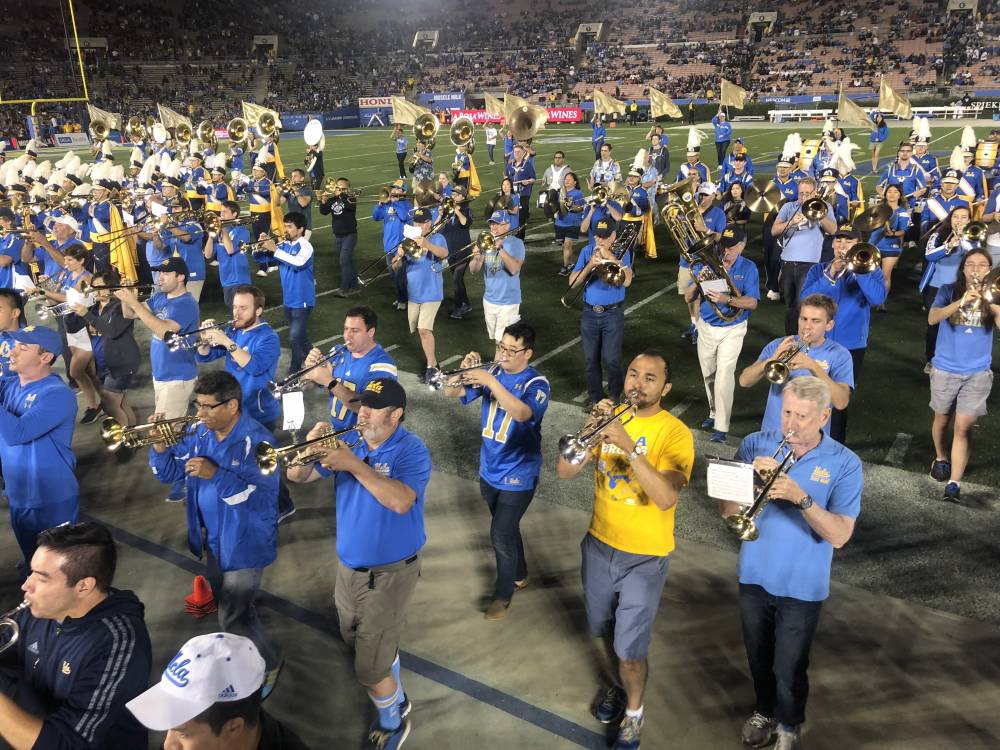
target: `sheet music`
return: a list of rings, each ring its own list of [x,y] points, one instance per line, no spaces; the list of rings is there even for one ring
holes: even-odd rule
[[[709,458],[707,473],[707,495],[715,499],[738,503],[742,505],[752,505],[754,498],[754,474],[752,465],[747,463]]]

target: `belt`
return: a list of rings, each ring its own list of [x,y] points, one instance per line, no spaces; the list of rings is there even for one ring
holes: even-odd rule
[[[360,567],[352,568],[355,572],[368,573],[388,566],[375,566],[374,568],[370,567]],[[403,561],[403,565],[409,565],[417,561],[419,554],[415,554]]]
[[[622,306],[622,302],[606,305],[591,305],[584,303],[584,308],[592,311],[598,313],[602,313],[613,310],[617,308]]]

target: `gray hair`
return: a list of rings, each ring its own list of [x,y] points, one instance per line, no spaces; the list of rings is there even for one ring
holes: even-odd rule
[[[816,179],[812,177],[807,176],[800,179],[798,184],[801,186],[803,184],[809,184],[815,189],[818,187]]]
[[[788,382],[784,389],[784,393],[790,393],[800,399],[813,402],[817,405],[820,412],[830,407],[831,403],[831,393],[827,383],[814,376],[803,376],[794,378]]]

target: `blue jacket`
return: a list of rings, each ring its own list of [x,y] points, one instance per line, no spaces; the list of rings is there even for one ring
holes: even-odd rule
[[[373,212],[373,220],[383,222],[383,249],[385,253],[393,253],[403,238],[403,225],[407,224],[412,211],[412,205],[408,200],[403,199],[384,203],[376,203]]]
[[[220,444],[214,432],[199,424],[175,445],[160,453],[150,447],[150,464],[156,477],[163,483],[172,483],[186,477],[189,549],[200,559],[203,553],[202,528],[207,531],[207,544],[223,571],[265,567],[276,559],[277,537],[277,502],[279,479],[277,472],[267,476],[262,474],[255,460],[255,450],[261,442],[274,443],[274,437],[261,425],[244,412],[233,429]],[[187,459],[199,456],[210,458],[218,467],[215,476],[209,480],[188,476],[183,469]]]
[[[251,358],[245,369],[240,367],[223,346],[212,346],[207,355],[196,353],[196,362],[206,363],[225,357],[225,370],[236,378],[241,387],[243,407],[252,418],[264,425],[274,423],[281,416],[281,406],[267,388],[268,382],[275,378],[280,352],[280,343],[277,333],[266,322],[251,329],[236,329],[231,326],[225,327],[225,334],[239,346],[249,352]]]
[[[871,307],[881,305],[886,300],[885,277],[880,267],[867,274],[844,273],[836,281],[832,281],[826,274],[830,264],[818,263],[811,268],[804,282],[800,299],[804,299],[812,294],[822,294],[833,298],[837,304],[834,329],[826,335],[849,350],[866,348],[869,330]]]
[[[732,125],[728,120],[720,121],[717,114],[711,121],[715,131],[715,143],[731,141]]]
[[[67,618],[63,622],[34,618],[27,609],[14,617],[20,627],[20,637],[16,646],[3,656],[4,663],[15,662],[17,666],[4,666],[3,676],[17,680],[19,691],[17,702],[25,710],[43,719],[42,730],[34,746],[35,750],[147,750],[148,732],[124,705],[144,691],[148,684],[152,656],[150,640],[144,620],[144,607],[132,592],[111,588],[106,599],[79,619]]]

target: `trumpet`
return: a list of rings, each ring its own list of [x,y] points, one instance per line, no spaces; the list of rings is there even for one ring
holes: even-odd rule
[[[322,358],[312,365],[299,370],[278,381],[271,381],[267,384],[267,388],[275,398],[281,398],[284,394],[301,390],[305,380],[304,376],[310,372],[332,361],[334,369],[339,363],[335,360],[344,358],[348,352],[346,344],[341,344],[334,347],[329,354]]]
[[[73,313],[72,305],[68,302],[62,302],[57,304],[40,306],[36,309],[38,320],[47,320],[58,317],[63,317]]]
[[[201,345],[201,334],[214,329],[226,328],[234,325],[235,321],[214,322],[208,325],[203,326],[195,330],[186,332],[169,332],[164,338],[164,342],[172,352],[182,351],[194,349]]]
[[[19,639],[20,634],[18,622],[13,619],[15,615],[30,606],[29,601],[22,601],[19,605],[0,617],[0,632],[5,629],[10,630],[10,635],[8,639],[0,648],[0,654],[16,645]]]
[[[768,502],[767,495],[777,478],[795,462],[795,456],[788,442],[794,435],[794,431],[789,431],[784,436],[772,456],[776,461],[779,455],[784,454],[777,467],[760,473],[762,484],[752,504],[743,508],[738,513],[725,517],[725,526],[743,541],[755,541],[759,536],[758,520]]]
[[[368,424],[360,421],[355,426],[336,431],[332,430],[312,439],[280,448],[277,448],[266,442],[260,442],[255,451],[255,460],[261,472],[266,475],[274,473],[282,463],[286,468],[310,465],[320,461],[327,449],[338,448],[342,445],[352,449],[361,443],[363,438],[360,433]],[[358,438],[350,444],[338,438],[351,432],[358,432]]]
[[[253,223],[254,219],[253,216],[246,216],[228,220],[223,220],[220,215],[214,212],[205,212],[201,222],[201,226],[204,231],[209,234],[219,234],[224,227],[232,226],[236,226]]]
[[[102,421],[101,436],[110,451],[114,452],[123,447],[135,449],[161,443],[170,446],[175,445],[198,420],[197,416],[188,416],[151,422],[130,427],[124,426],[111,417],[107,417]]]
[[[433,374],[427,378],[427,384],[432,391],[438,391],[448,386],[464,386],[469,384],[462,376],[455,382],[451,383],[447,382],[454,376],[460,376],[464,373],[478,369],[489,369],[495,366],[499,366],[499,362],[491,361],[446,371],[442,371],[436,368]]]
[[[764,375],[768,381],[777,385],[782,385],[787,382],[791,375],[790,364],[795,357],[800,353],[807,353],[809,349],[808,343],[800,341],[776,357],[765,362],[764,371]]]
[[[135,284],[99,285],[94,285],[82,280],[80,288],[81,292],[85,295],[103,291],[114,291],[124,289],[134,290],[140,292],[153,289],[155,285]]]
[[[250,243],[244,243],[241,248],[241,252],[248,253],[255,252],[262,249],[265,244],[272,241],[279,244],[285,240],[284,231],[282,230],[274,230],[269,238],[265,240],[260,240]]]
[[[633,391],[620,401],[607,414],[594,409],[584,426],[578,433],[564,435],[560,437],[558,445],[560,456],[569,463],[573,465],[578,465],[583,463],[591,451],[601,440],[601,434],[604,429],[616,421],[625,424],[633,418],[638,399],[637,394]]]

